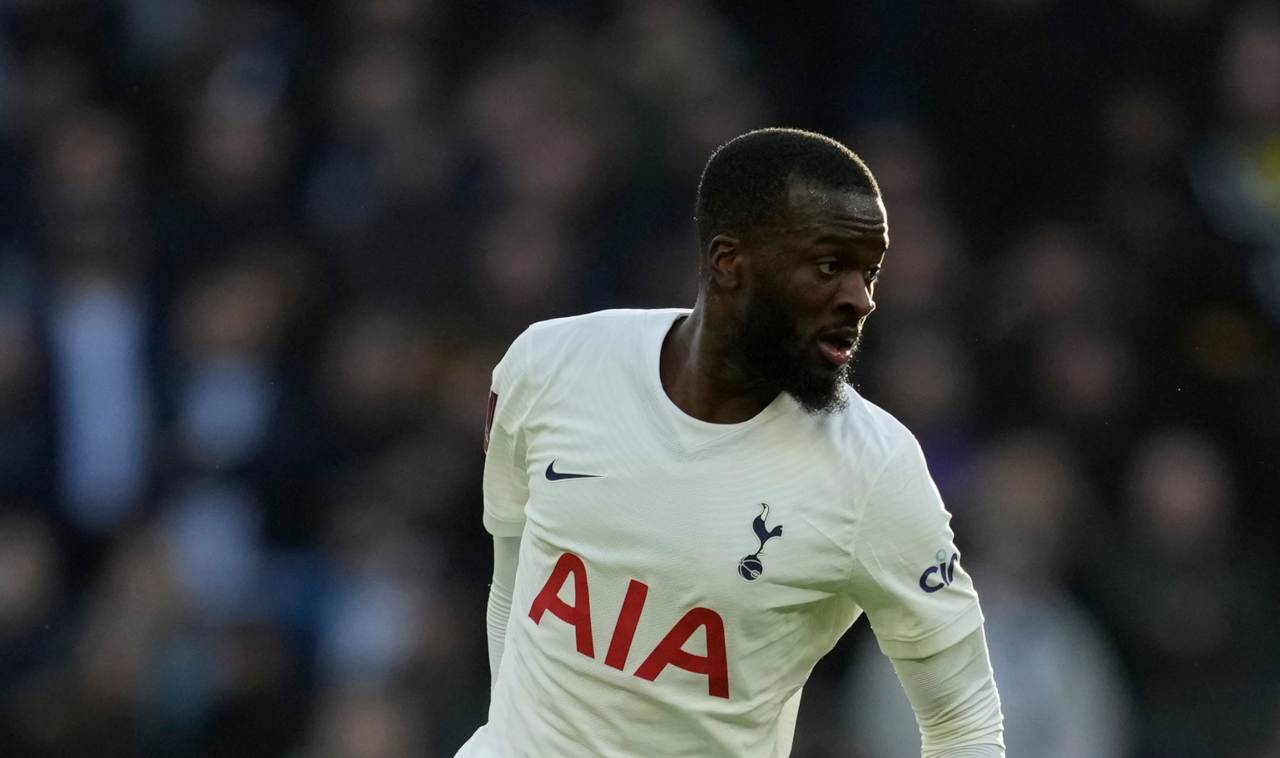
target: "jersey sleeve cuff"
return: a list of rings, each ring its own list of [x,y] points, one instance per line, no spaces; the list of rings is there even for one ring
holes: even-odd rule
[[[906,640],[884,638],[877,634],[877,641],[882,653],[891,658],[917,660],[934,655],[959,642],[981,626],[985,620],[979,605],[975,601],[957,616],[919,638]]]
[[[483,514],[483,525],[490,534],[496,537],[520,537],[523,533],[525,522],[525,518],[509,519],[501,519],[494,516],[486,510]]]

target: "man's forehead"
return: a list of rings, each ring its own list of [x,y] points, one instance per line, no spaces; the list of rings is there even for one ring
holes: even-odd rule
[[[887,237],[887,215],[882,199],[876,194],[864,191],[832,189],[804,181],[790,181],[788,187],[788,231],[798,233],[830,226],[845,227],[851,232],[879,237]]]
[[[836,212],[845,215],[855,215],[868,221],[884,223],[886,214],[882,200],[878,195],[867,191],[834,189],[802,180],[790,180],[788,184],[788,202],[790,210],[798,215],[808,212],[821,211]]]

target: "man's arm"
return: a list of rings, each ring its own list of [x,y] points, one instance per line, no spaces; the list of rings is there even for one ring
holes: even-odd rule
[[[1003,757],[1001,709],[987,652],[977,592],[962,564],[945,507],[927,469],[923,453],[914,438],[906,437],[888,458],[861,503],[853,547],[853,568],[850,587],[854,598],[866,612],[882,652],[891,659],[914,710],[922,738],[924,758]]]
[[[531,402],[532,390],[527,372],[527,331],[509,349],[494,371],[485,422],[484,437],[485,460],[482,487],[484,504],[483,523],[494,539],[494,567],[488,602],[486,622],[492,686],[496,681],[503,653],[517,570],[521,537],[524,526],[524,508],[529,497],[522,422]]]
[[[933,655],[920,659],[890,658],[913,709],[922,737],[922,758],[1001,758],[1005,755],[1001,706],[989,658],[983,629],[979,628],[957,643]]]
[[[504,650],[506,632],[509,619],[515,579],[517,572],[521,537],[495,537],[493,538],[494,546],[494,566],[487,607],[487,626],[488,646],[491,676],[491,687],[495,684]]]

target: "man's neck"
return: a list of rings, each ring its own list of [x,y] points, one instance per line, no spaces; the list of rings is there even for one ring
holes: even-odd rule
[[[662,345],[660,360],[660,375],[663,388],[672,402],[689,416],[711,423],[731,424],[746,421],[758,414],[776,397],[776,391],[765,391],[751,383],[737,364],[731,329],[726,328],[727,320],[710,317],[705,299],[700,297],[691,314],[677,321],[669,331]]]

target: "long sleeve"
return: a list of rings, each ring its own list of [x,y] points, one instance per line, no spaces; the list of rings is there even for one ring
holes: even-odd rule
[[[526,467],[525,433],[522,424],[536,393],[535,383],[530,374],[527,357],[529,334],[527,330],[511,346],[493,372],[490,397],[485,422],[485,459],[482,484],[483,502],[483,524],[495,536],[516,537],[522,534],[525,520],[524,509],[528,499],[528,473]]]
[[[494,537],[494,566],[487,607],[487,624],[488,647],[491,677],[491,686],[495,683],[504,651],[507,626],[509,621],[514,584],[517,572],[521,537]]]
[[[487,606],[486,622],[492,686],[496,682],[502,660],[516,577],[524,522],[524,508],[528,498],[528,486],[521,418],[527,410],[532,394],[524,356],[527,345],[527,331],[510,348],[494,371],[484,428],[483,523],[494,536],[494,566]]]
[[[952,646],[981,626],[983,619],[975,587],[964,566],[950,526],[951,518],[929,473],[923,453],[914,437],[904,436],[863,498],[857,515],[858,525],[850,551],[853,557],[849,593],[865,612],[881,649],[889,658],[919,660]]]
[[[979,628],[957,643],[933,655],[919,659],[890,658],[912,706],[922,736],[922,758],[1001,758],[1005,755],[1001,706],[982,628]]]

